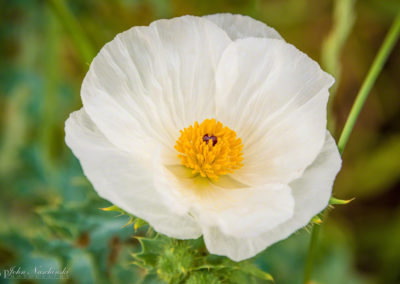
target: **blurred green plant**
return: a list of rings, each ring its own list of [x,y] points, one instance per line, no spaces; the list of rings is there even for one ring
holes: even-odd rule
[[[2,195],[0,202],[0,263],[0,272],[13,266],[29,267],[38,266],[60,268],[67,267],[70,272],[69,283],[160,283],[156,268],[146,277],[147,270],[133,264],[132,252],[141,253],[140,241],[130,236],[145,237],[147,227],[137,222],[122,228],[130,220],[127,216],[114,217],[112,213],[98,210],[111,205],[98,197],[84,176],[78,162],[64,145],[63,123],[70,112],[80,107],[79,88],[90,61],[98,49],[118,33],[135,25],[145,25],[158,18],[190,14],[199,15],[220,12],[229,12],[249,14],[279,30],[284,37],[314,58],[318,58],[322,40],[329,29],[332,10],[334,6],[333,27],[324,46],[328,63],[323,63],[327,71],[340,70],[340,81],[332,113],[339,129],[343,124],[355,93],[392,19],[400,8],[398,0],[386,0],[346,1],[290,0],[286,1],[188,0],[163,1],[153,0],[82,1],[38,0],[17,0],[0,2],[0,187]],[[369,101],[345,153],[346,162],[337,182],[335,195],[342,197],[358,197],[351,205],[331,212],[321,229],[320,248],[315,255],[314,282],[331,284],[340,283],[395,283],[399,281],[400,243],[396,237],[400,234],[398,199],[399,167],[398,127],[400,120],[400,103],[398,99],[399,53],[394,51],[374,89],[380,96],[372,96]],[[252,263],[257,267],[273,275],[276,283],[301,283],[309,234],[304,230],[262,252]],[[191,271],[186,283],[220,283],[220,274]],[[164,270],[161,274],[166,279],[171,276],[168,272],[168,259],[160,261]],[[354,33],[349,37],[351,27],[345,25],[357,13],[357,21],[353,23]],[[49,280],[31,280],[32,283],[53,283]],[[0,283],[18,283],[18,281],[1,279]],[[171,247],[167,240],[162,250]]]
[[[322,45],[321,56],[321,63],[323,67],[328,73],[332,74],[335,79],[335,83],[330,90],[330,96],[328,106],[328,129],[334,132],[335,128],[335,117],[333,114],[332,104],[334,100],[340,80],[341,74],[341,55],[344,47],[353,27],[356,18],[354,8],[355,4],[355,0],[334,0],[333,25],[329,34],[324,41]]]
[[[365,79],[356,97],[356,99],[350,112],[343,129],[338,142],[338,148],[341,155],[342,155],[360,113],[376,80],[399,37],[400,37],[400,11],[399,11],[379,50]],[[313,268],[314,258],[315,252],[317,245],[320,228],[318,226],[314,226],[312,232],[309,251],[306,263],[304,279],[303,283],[306,284],[310,282]]]
[[[157,275],[159,279],[167,283],[184,283],[201,284],[205,281],[211,281],[211,283],[255,283],[256,279],[273,281],[272,275],[265,272],[249,261],[235,262],[225,257],[213,255],[208,253],[202,238],[195,240],[176,240],[154,232],[146,222],[127,213],[123,210],[114,205],[103,209],[105,211],[112,211],[129,216],[129,220],[127,224],[134,224],[135,230],[145,227],[147,228],[146,236],[137,236],[135,237],[140,243],[142,251],[132,254],[134,264],[146,270],[146,276],[143,280],[143,283],[147,283],[148,279],[153,279]]]

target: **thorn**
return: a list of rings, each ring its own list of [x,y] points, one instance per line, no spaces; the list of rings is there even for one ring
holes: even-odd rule
[[[348,200],[336,199],[338,198],[331,197],[329,203],[331,205],[344,205],[348,204],[354,200],[355,198],[355,197]]]
[[[318,216],[314,216],[311,220],[311,222],[319,225],[323,223],[322,219],[317,215]]]
[[[121,211],[121,209],[114,205],[112,205],[112,206],[104,208],[99,208],[100,210],[107,211]]]

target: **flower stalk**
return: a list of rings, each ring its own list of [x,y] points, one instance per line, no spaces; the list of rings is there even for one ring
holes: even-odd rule
[[[400,11],[396,17],[381,46],[361,87],[357,95],[340,137],[339,139],[338,146],[340,154],[342,155],[349,139],[355,124],[360,113],[376,80],[396,43],[400,35]],[[310,244],[306,261],[303,284],[310,283],[316,251],[320,229],[320,225],[314,225],[312,230]]]
[[[312,274],[314,260],[317,248],[317,246],[321,225],[315,224],[313,224],[309,249],[308,250],[306,263],[305,267],[304,278],[304,284],[309,283],[311,278],[311,274]]]
[[[371,90],[387,59],[399,37],[400,33],[400,12],[399,12],[384,40],[379,51],[358,93],[342,132],[338,143],[338,147],[341,154],[342,154],[348,141],[358,117]]]

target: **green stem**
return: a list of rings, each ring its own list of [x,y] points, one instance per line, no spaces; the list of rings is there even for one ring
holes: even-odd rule
[[[68,8],[63,0],[48,0],[49,3],[52,9],[60,21],[68,31],[74,43],[77,48],[82,59],[84,63],[90,63],[96,53],[94,48],[92,44],[84,33],[80,25],[80,24]]]
[[[307,256],[307,258],[305,266],[304,279],[303,284],[309,283],[310,279],[311,281],[311,276],[313,268],[313,264],[317,247],[318,239],[319,237],[320,225],[314,224],[312,230],[310,244]]]
[[[342,154],[348,141],[355,124],[365,102],[370,92],[388,57],[399,37],[400,33],[400,12],[399,12],[384,40],[378,53],[374,60],[372,65],[359,91],[341,134],[338,144],[339,152]],[[316,251],[320,229],[320,225],[314,225],[312,231],[309,249],[307,256],[303,283],[306,284],[310,283]]]
[[[365,102],[368,97],[369,93],[373,86],[385,63],[388,57],[400,35],[400,11],[386,36],[382,45],[363,83],[361,88],[358,93],[347,120],[343,129],[338,143],[338,147],[341,154],[342,154],[348,141],[358,117]]]

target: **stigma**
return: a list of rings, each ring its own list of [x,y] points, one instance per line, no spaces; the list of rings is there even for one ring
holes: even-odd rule
[[[211,137],[209,136],[207,135],[209,134],[205,134],[203,137],[203,141],[206,142],[207,145],[210,139],[211,140],[213,144],[211,145],[215,146],[215,144],[216,144],[218,140],[216,136],[212,135]]]

